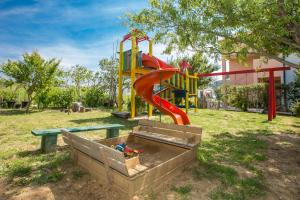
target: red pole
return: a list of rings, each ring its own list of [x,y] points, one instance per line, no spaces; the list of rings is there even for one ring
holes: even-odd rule
[[[273,114],[272,112],[273,119],[276,118],[276,95],[275,84],[274,73],[273,71],[273,76],[272,87],[272,91],[273,105],[272,103],[273,109],[272,107]]]
[[[268,94],[268,121],[272,121],[273,117],[273,91],[274,77],[274,73],[273,71],[269,71],[269,79]]]
[[[241,70],[236,71],[222,72],[213,73],[203,74],[197,74],[198,77],[216,76],[221,75],[227,75],[238,74],[253,73],[264,72],[277,71],[290,70],[290,67],[273,67],[271,68],[267,68],[259,69]],[[184,73],[183,74],[184,76]]]

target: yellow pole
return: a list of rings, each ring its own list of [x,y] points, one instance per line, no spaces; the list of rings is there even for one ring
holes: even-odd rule
[[[186,70],[186,98],[185,102],[186,106],[186,113],[188,113],[189,105],[189,100],[188,102],[189,98],[189,76],[187,68]]]
[[[151,40],[149,40],[149,55],[152,56],[153,54],[153,41]]]
[[[120,53],[119,57],[120,55],[119,68],[119,72],[118,76],[119,74],[118,85],[118,111],[121,112],[122,110],[123,98],[122,94],[123,78],[123,61],[124,63],[123,54],[123,43],[121,40],[120,45]]]
[[[176,73],[177,81],[177,88],[181,89],[180,88],[180,74],[178,73]]]
[[[195,93],[193,91],[194,89],[194,85],[193,87],[194,82],[192,77],[189,77],[189,85],[190,83],[189,88],[189,92],[191,95]]]
[[[175,78],[176,74],[175,73],[172,77],[172,84],[175,88],[176,87]]]
[[[185,89],[184,78],[184,76],[182,75],[180,75],[181,79],[181,89]]]
[[[149,40],[149,55],[152,56],[153,54],[153,44],[152,40]],[[148,104],[148,117],[152,117],[153,113],[153,108],[151,104]]]
[[[172,99],[173,104],[175,104],[175,96],[174,92],[171,93]]]
[[[136,36],[132,35],[131,39],[132,43],[131,56],[131,118],[134,118],[136,113],[135,112],[136,108],[135,101],[135,91],[133,86],[135,79],[135,75],[136,59]]]
[[[197,80],[199,79],[195,78],[194,79],[194,86],[195,100],[195,112],[197,112],[198,100],[198,95],[197,84]],[[194,74],[194,76],[197,76],[197,74]]]
[[[181,79],[180,83],[181,83],[179,88],[183,90],[185,89],[184,86],[184,76],[180,74],[179,75],[180,80]],[[184,98],[181,98],[181,103],[183,106],[184,100]]]

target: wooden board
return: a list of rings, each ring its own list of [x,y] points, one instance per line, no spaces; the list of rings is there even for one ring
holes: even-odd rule
[[[169,124],[163,123],[156,121],[146,119],[143,119],[139,120],[139,125],[155,127],[163,128],[168,129],[172,129],[184,132],[188,132],[197,134],[201,134],[202,132],[202,128],[193,126],[186,126],[173,124]]]
[[[137,156],[128,160],[126,160],[123,153],[105,145],[83,138],[77,135],[74,135],[65,130],[62,130],[63,138],[64,141],[68,144],[72,146],[72,148],[76,149],[88,155],[92,158],[96,160],[106,164],[110,167],[128,176],[133,176],[138,173],[142,171],[147,169],[147,167],[140,165],[140,163]]]
[[[186,139],[182,139],[177,137],[174,137],[166,135],[151,132],[139,131],[137,132],[132,132],[136,135],[140,137],[142,137],[148,139],[154,140],[159,142],[171,144],[183,147],[192,148],[193,146],[191,143],[190,145]]]
[[[134,126],[133,133],[145,138],[152,139],[154,140],[181,146],[182,147],[191,148],[198,145],[201,141],[202,129],[198,127],[186,126],[171,124],[165,124],[160,122],[144,119],[139,121],[139,126],[135,127]]]
[[[191,150],[183,153],[167,162],[160,165],[154,168],[145,170],[143,173],[140,173],[132,177],[126,176],[119,172],[115,170],[111,170],[111,189],[120,195],[120,199],[128,200],[132,200],[135,195],[143,194],[153,192],[159,191],[166,182],[168,180],[178,173],[182,170],[184,166],[188,165],[195,160],[195,152]],[[77,163],[86,170],[103,184],[109,184],[106,178],[106,172],[104,164],[79,151],[75,149],[74,153],[77,158]]]

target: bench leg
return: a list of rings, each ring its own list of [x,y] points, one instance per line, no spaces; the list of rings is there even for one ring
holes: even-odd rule
[[[50,136],[42,136],[41,147],[42,152],[47,153],[54,152],[56,151],[57,141],[57,135],[52,135]]]
[[[106,138],[111,138],[120,136],[119,135],[119,128],[114,128],[110,129],[107,129],[106,134]]]

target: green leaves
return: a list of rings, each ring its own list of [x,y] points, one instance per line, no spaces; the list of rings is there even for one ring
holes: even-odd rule
[[[237,54],[241,60],[246,59],[248,53],[253,52],[268,57],[276,59],[283,63],[281,56],[293,53],[300,54],[300,3],[296,1],[258,0],[251,1],[245,0],[222,0],[218,1],[204,0],[150,0],[150,9],[145,9],[140,12],[135,14],[127,15],[127,19],[128,25],[132,28],[138,28],[146,31],[155,33],[155,39],[167,45],[167,52],[174,50],[183,51],[191,48],[195,51],[199,51],[207,53],[213,57],[217,57],[221,54]],[[294,63],[295,67],[300,63]]]
[[[4,78],[8,81],[11,81],[15,83],[24,87],[26,91],[28,96],[29,101],[30,103],[32,99],[34,94],[38,94],[48,87],[50,87],[54,82],[57,74],[58,68],[60,61],[55,59],[46,60],[42,58],[38,52],[35,51],[30,54],[25,52],[22,60],[17,61],[13,61],[9,60],[5,63],[0,66],[0,70],[6,77]],[[29,102],[27,112],[29,108],[30,104]]]
[[[89,85],[90,81],[93,77],[93,72],[86,67],[84,66],[78,65],[74,65],[76,66],[73,66],[69,73],[70,77],[71,77],[72,81],[75,85],[77,94],[79,98],[78,100],[81,100],[81,90],[82,86],[86,84]]]
[[[106,58],[99,61],[99,66],[100,72],[99,70],[100,78],[100,84],[104,91],[109,95],[110,101],[110,105],[113,106],[116,102],[117,91],[118,79],[118,75],[117,77],[118,71],[118,60],[114,58],[109,58],[111,59]]]

